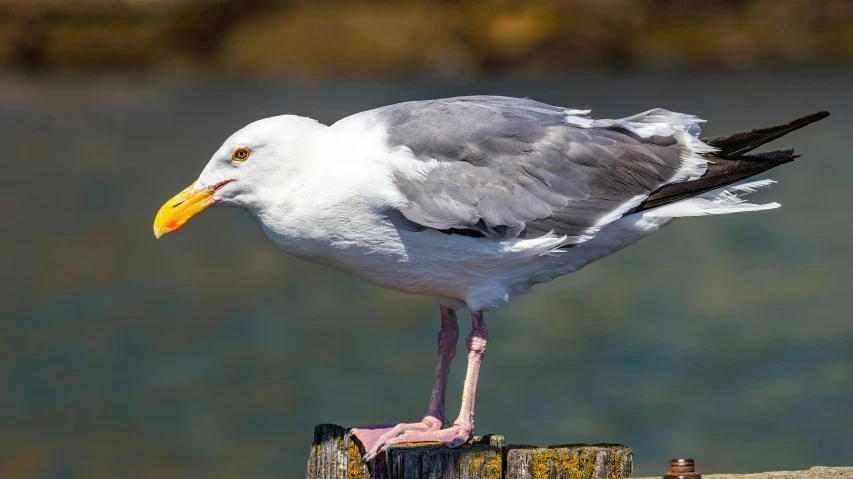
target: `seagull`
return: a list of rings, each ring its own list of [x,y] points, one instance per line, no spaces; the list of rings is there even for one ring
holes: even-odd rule
[[[709,140],[700,138],[699,117],[658,108],[621,119],[592,119],[589,111],[559,107],[524,98],[471,96],[395,104],[355,114],[328,126],[306,117],[286,115],[259,120],[232,134],[213,155],[197,180],[162,206],[152,225],[156,238],[179,229],[194,215],[213,205],[242,208],[257,218],[266,236],[282,250],[304,260],[342,270],[381,287],[410,294],[436,296],[440,309],[437,364],[427,414],[420,422],[368,426],[352,429],[370,461],[392,443],[436,442],[455,448],[472,438],[476,387],[488,337],[483,313],[504,305],[536,285],[576,271],[655,232],[675,218],[777,209],[778,203],[750,204],[741,197],[775,182],[751,177],[797,158],[792,149],[750,154],[761,145],[830,115],[823,111],[780,125]],[[469,308],[473,329],[466,339],[468,361],[459,416],[451,425],[445,422],[445,391],[459,333],[456,310]]]

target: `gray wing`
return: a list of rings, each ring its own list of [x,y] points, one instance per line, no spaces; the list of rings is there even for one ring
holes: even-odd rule
[[[677,177],[683,164],[682,149],[675,130],[655,127],[660,119],[674,114],[673,122],[694,127],[694,118],[657,109],[623,120],[589,120],[582,111],[568,110],[527,99],[478,96],[404,103],[374,110],[377,119],[388,127],[388,148],[408,148],[419,161],[437,160],[424,176],[401,175],[396,178],[398,188],[409,202],[399,210],[406,219],[422,227],[495,239],[532,238],[551,232],[569,237],[568,243],[579,243],[588,239],[606,224],[617,219],[652,193]]]

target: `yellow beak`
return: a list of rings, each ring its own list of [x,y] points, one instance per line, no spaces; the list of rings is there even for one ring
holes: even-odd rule
[[[206,188],[199,191],[194,191],[195,183],[194,182],[163,205],[156,215],[153,226],[154,236],[159,239],[164,234],[180,229],[187,220],[216,202],[212,198],[216,190],[215,187]]]

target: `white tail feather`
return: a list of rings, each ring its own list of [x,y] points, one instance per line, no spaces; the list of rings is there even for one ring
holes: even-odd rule
[[[724,187],[690,198],[649,210],[642,215],[647,218],[668,218],[711,215],[766,210],[780,207],[780,203],[758,204],[746,203],[740,195],[746,195],[776,183],[774,180],[766,179],[762,180],[749,180]]]

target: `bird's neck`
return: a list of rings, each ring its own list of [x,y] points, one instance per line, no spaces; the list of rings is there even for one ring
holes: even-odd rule
[[[348,132],[331,128],[314,131],[304,150],[300,168],[287,178],[281,179],[280,186],[265,195],[271,199],[251,211],[258,219],[268,237],[285,251],[315,262],[324,262],[325,258],[306,258],[307,254],[334,255],[346,248],[365,248],[365,243],[381,234],[394,236],[393,225],[387,224],[387,208],[398,201],[399,194],[383,148],[367,146],[370,139],[356,131]],[[386,226],[390,231],[379,232],[375,230]]]

